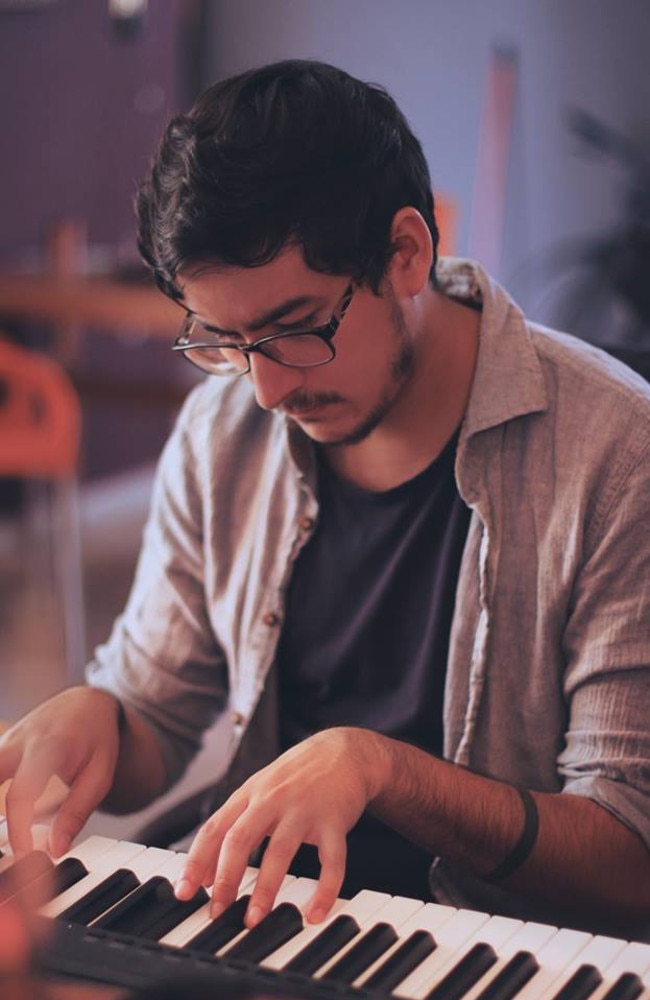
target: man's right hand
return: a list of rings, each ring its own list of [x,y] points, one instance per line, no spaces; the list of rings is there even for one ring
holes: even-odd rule
[[[12,779],[6,798],[6,814],[10,844],[17,854],[33,849],[31,831],[36,802],[53,776],[58,776],[69,789],[52,822],[49,833],[49,851],[56,857],[65,853],[94,810],[107,795],[113,783],[119,752],[119,702],[107,692],[89,687],[75,687],[62,692],[35,709],[0,737],[0,782]]]

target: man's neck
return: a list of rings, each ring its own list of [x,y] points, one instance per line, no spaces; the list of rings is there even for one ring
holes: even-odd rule
[[[382,491],[390,489],[416,476],[439,455],[462,421],[468,401],[477,356],[480,314],[434,292],[419,334],[413,378],[382,423],[363,441],[355,445],[324,447],[327,460],[338,475],[368,490]]]

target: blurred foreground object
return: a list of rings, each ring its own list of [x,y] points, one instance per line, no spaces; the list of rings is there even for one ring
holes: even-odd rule
[[[49,876],[23,883],[13,874],[16,869],[12,868],[3,874],[3,883],[0,889],[0,997],[4,1000],[46,1000],[46,995],[36,977],[36,957],[39,950],[46,942],[47,924],[36,918],[37,911],[49,895]]]

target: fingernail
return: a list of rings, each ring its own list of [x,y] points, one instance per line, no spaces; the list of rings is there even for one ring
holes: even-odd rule
[[[307,917],[308,923],[320,923],[326,918],[327,912],[324,908],[320,907],[316,907],[308,911]]]
[[[216,919],[225,911],[226,907],[218,901],[212,900],[210,908],[210,914],[212,919]]]
[[[256,905],[248,909],[246,916],[246,923],[249,928],[256,926],[262,919],[264,915],[261,907]]]
[[[176,884],[175,889],[175,895],[180,899],[189,899],[193,893],[193,887],[191,883],[187,878],[182,877]]]

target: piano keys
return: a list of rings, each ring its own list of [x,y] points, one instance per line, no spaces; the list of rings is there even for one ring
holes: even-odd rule
[[[5,842],[0,860],[0,893],[17,870],[23,879],[48,879],[48,894],[40,909],[50,942],[40,958],[44,972],[131,988],[182,975],[209,976],[215,985],[245,987],[272,995],[345,1000],[392,996],[406,1000],[650,1000],[650,944],[623,940],[364,890],[350,900],[339,899],[324,924],[305,925],[301,914],[316,885],[311,879],[285,877],[273,912],[254,930],[247,930],[242,920],[257,871],[247,868],[236,902],[217,920],[210,919],[208,891],[202,889],[191,903],[180,903],[173,895],[173,882],[180,874],[186,855],[95,835],[80,843],[56,863],[42,850],[16,862]]]

